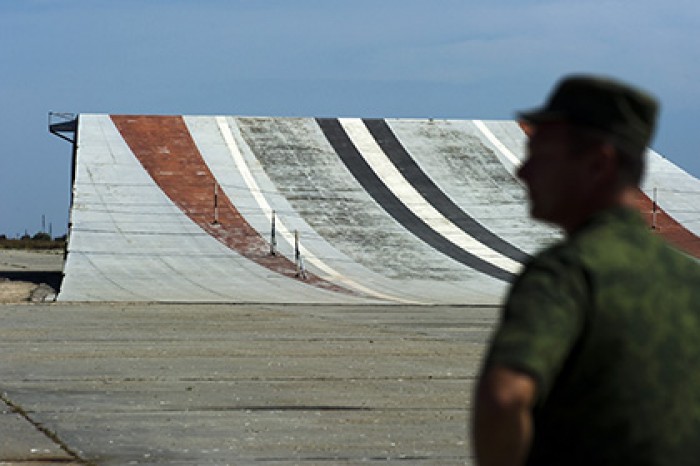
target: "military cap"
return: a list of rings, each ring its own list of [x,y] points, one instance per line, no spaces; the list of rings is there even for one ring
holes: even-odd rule
[[[545,105],[538,109],[520,113],[519,116],[526,124],[537,125],[549,122],[565,122],[599,130],[635,147],[644,147],[648,146],[654,133],[659,105],[655,97],[640,89],[611,78],[589,75],[573,75],[563,78],[554,89]]]

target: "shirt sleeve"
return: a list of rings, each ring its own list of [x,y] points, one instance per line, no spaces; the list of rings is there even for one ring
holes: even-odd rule
[[[583,331],[589,294],[585,274],[575,261],[553,249],[542,254],[529,263],[512,287],[503,310],[501,322],[495,333],[485,362],[486,366],[501,365],[527,373],[535,379],[537,384],[537,401],[542,402],[547,396],[553,384]]]

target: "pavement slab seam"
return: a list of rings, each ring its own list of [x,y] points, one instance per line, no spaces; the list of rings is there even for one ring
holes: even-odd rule
[[[67,463],[87,465],[93,464],[80,457],[78,453],[74,451],[59,438],[57,434],[46,427],[35,421],[31,417],[23,408],[10,400],[5,393],[0,393],[0,400],[8,406],[10,410],[23,418],[62,450],[71,458],[51,458],[50,463]],[[42,458],[41,463],[49,463],[49,458]],[[36,461],[25,461],[21,463],[36,463]],[[12,464],[18,462],[14,461]]]

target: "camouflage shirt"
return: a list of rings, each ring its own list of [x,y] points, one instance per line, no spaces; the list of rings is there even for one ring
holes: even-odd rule
[[[486,361],[486,366],[501,364],[529,374],[537,381],[537,399],[533,414],[535,432],[528,465],[681,465],[700,464],[700,264],[672,249],[650,232],[636,212],[619,208],[600,213],[567,239],[537,255],[525,268],[512,287]]]

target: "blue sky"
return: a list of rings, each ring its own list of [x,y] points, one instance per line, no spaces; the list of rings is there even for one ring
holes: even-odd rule
[[[0,232],[9,236],[40,231],[43,214],[54,235],[66,232],[70,197],[71,145],[47,133],[48,111],[84,113],[209,114],[264,116],[330,116],[512,119],[514,111],[539,106],[560,76],[573,72],[601,73],[628,80],[652,91],[662,102],[661,122],[653,148],[695,176],[700,176],[700,89],[700,3],[695,0],[652,1],[580,0],[425,0],[5,0],[0,5]]]

